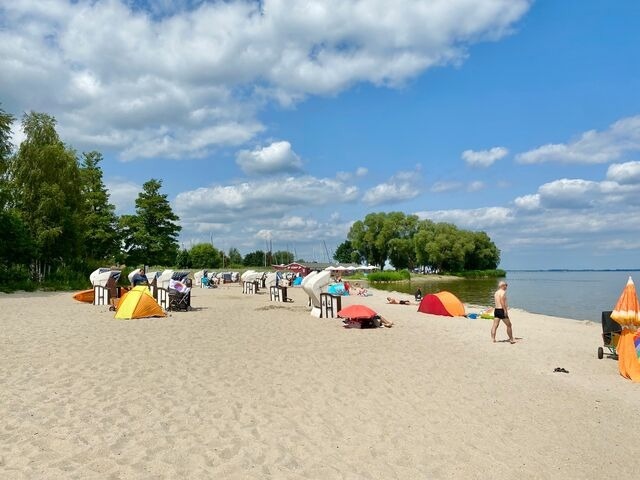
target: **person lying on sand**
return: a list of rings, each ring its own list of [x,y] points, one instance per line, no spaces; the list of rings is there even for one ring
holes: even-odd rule
[[[344,319],[343,322],[345,328],[359,328],[364,329],[385,327],[390,328],[395,324],[393,322],[379,315],[377,315],[369,319]]]
[[[354,285],[354,289],[353,289],[356,295],[363,296],[368,296],[368,292],[366,288],[361,287],[359,283],[357,283]]]
[[[387,297],[387,303],[392,304],[396,304],[409,305],[411,301],[407,300],[399,300],[395,298],[391,297]]]

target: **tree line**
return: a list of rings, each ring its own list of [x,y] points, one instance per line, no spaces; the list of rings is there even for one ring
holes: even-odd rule
[[[158,179],[151,179],[144,183],[135,203],[135,214],[117,215],[103,179],[102,154],[96,151],[79,153],[62,142],[56,130],[56,118],[45,113],[31,112],[25,114],[21,122],[25,137],[16,150],[11,143],[11,128],[16,119],[0,107],[0,258],[0,284],[17,276],[38,283],[51,278],[87,278],[87,273],[100,266],[119,265],[137,266],[146,265],[213,269],[228,266],[269,266],[273,263],[292,263],[294,254],[285,251],[269,252],[257,250],[244,256],[234,247],[224,252],[207,243],[198,243],[187,249],[179,249],[178,236],[181,230],[178,216],[174,213]]]
[[[0,109],[0,230],[2,237],[0,244],[0,269],[4,275],[26,275],[37,283],[62,272],[85,272],[89,268],[109,263],[173,265],[178,251],[179,218],[172,210],[166,195],[161,192],[162,182],[153,178],[144,183],[135,203],[135,214],[117,216],[103,180],[103,174],[100,164],[104,159],[97,150],[80,154],[62,142],[56,130],[56,118],[44,113],[30,112],[23,115],[22,124],[25,138],[14,152],[10,134],[15,117]]]
[[[274,264],[288,264],[293,262],[294,254],[287,251],[278,251],[274,252],[259,250],[252,251],[243,256],[240,253],[237,248],[233,247],[226,252],[217,249],[210,243],[199,243],[192,246],[188,249],[183,249],[178,253],[176,264],[178,268],[192,268],[213,269],[230,268],[253,267],[270,267]]]
[[[356,221],[350,229],[346,241],[339,245],[334,256],[338,262],[358,262],[365,261],[373,265],[384,266],[387,260],[395,269],[409,269],[420,268],[424,270],[447,272],[461,272],[475,270],[495,270],[500,262],[500,251],[485,232],[463,230],[450,223],[438,223],[428,220],[421,220],[415,215],[408,215],[401,212],[381,213],[369,213],[363,220]]]

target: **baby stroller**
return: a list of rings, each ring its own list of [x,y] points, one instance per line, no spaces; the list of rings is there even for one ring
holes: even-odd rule
[[[604,358],[604,348],[608,349],[608,356],[615,359],[618,358],[616,350],[622,328],[618,323],[611,319],[611,311],[603,311],[601,316],[602,330],[603,346],[598,348],[597,354],[599,359]]]
[[[191,281],[187,278],[188,272],[184,272],[186,273],[181,279],[172,278],[169,283],[169,301],[168,310],[173,311],[181,310],[186,311],[191,310],[191,306],[190,302],[191,298]]]

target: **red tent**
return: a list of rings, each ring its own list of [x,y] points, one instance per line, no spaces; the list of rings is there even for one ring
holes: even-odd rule
[[[418,311],[423,313],[446,316],[465,316],[465,311],[464,306],[460,300],[453,294],[447,291],[443,291],[435,294],[429,294],[423,297],[419,306]]]

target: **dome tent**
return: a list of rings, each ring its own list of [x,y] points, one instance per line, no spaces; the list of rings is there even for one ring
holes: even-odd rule
[[[164,317],[166,315],[160,306],[153,297],[147,286],[136,286],[125,294],[119,301],[115,317],[117,319],[132,319],[148,317]]]
[[[418,310],[419,312],[436,315],[449,316],[465,316],[465,308],[461,301],[453,294],[447,291],[442,291],[437,293],[425,295],[421,301]]]

